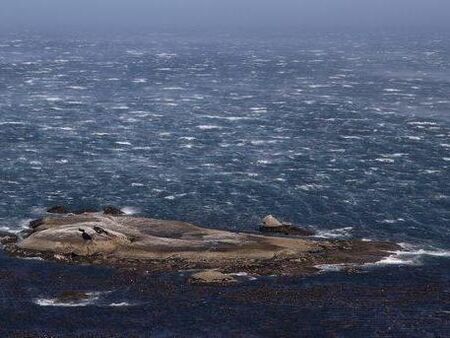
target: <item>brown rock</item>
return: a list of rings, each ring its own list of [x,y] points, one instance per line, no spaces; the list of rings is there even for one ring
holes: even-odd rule
[[[238,281],[232,276],[228,274],[225,274],[219,271],[215,270],[206,270],[193,274],[190,278],[190,282],[193,284],[225,284],[234,283]]]
[[[283,225],[278,219],[271,215],[267,215],[269,216],[264,217],[262,221],[262,227],[267,228],[272,228],[284,226]]]

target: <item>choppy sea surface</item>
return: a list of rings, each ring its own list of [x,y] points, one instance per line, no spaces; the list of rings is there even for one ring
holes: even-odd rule
[[[277,335],[268,322],[282,318],[290,318],[285,334],[325,335],[334,332],[341,336],[379,335],[444,336],[450,333],[450,38],[448,33],[379,32],[375,33],[303,33],[278,36],[215,34],[152,34],[112,36],[67,36],[22,34],[0,35],[0,230],[19,232],[33,219],[43,215],[48,206],[63,204],[75,208],[117,205],[132,213],[167,219],[177,219],[212,227],[236,230],[255,230],[260,218],[271,213],[282,219],[315,229],[320,237],[395,241],[401,244],[408,253],[393,255],[360,276],[346,276],[332,271],[308,280],[290,280],[285,283],[300,291],[313,285],[353,285],[349,292],[360,287],[391,290],[395,298],[405,288],[435,287],[437,293],[394,307],[386,318],[364,309],[345,308],[338,301],[310,307],[294,317],[296,304],[272,304],[265,317],[257,301],[238,305],[214,290],[206,296],[194,294],[189,301],[180,289],[170,299],[136,296],[133,287],[99,290],[92,281],[103,282],[115,273],[96,268],[65,267],[43,262],[18,260],[0,256],[0,298],[1,330],[13,335],[18,330],[68,334],[76,332],[73,313],[90,323],[89,331],[105,335],[134,327],[132,334],[161,336],[182,335],[226,336],[231,327],[233,334]],[[85,273],[92,300],[71,307],[56,303],[48,281]],[[357,324],[336,331],[319,331],[323,321],[338,323],[341,317]],[[267,324],[267,330],[240,322],[250,313],[258,312],[258,322]],[[163,320],[155,312],[167,319],[182,304],[187,317],[177,315],[175,320]],[[387,302],[379,295],[373,306],[374,311]],[[47,320],[19,319],[24,315]],[[342,300],[350,297],[340,288]],[[59,323],[67,322],[66,333]],[[304,333],[306,319],[311,325]],[[114,324],[106,318],[118,318]]]

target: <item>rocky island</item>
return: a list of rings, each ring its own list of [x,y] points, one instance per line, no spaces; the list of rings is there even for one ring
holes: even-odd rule
[[[4,235],[2,241],[5,250],[12,255],[22,257],[36,257],[69,263],[89,263],[150,272],[191,271],[190,281],[194,283],[231,283],[237,281],[233,276],[245,273],[250,276],[267,275],[307,275],[318,271],[317,266],[325,264],[346,264],[350,266],[376,262],[399,248],[395,243],[354,240],[326,240],[304,236],[313,234],[308,231],[301,231],[290,224],[283,224],[270,215],[263,220],[261,231],[277,233],[276,228],[280,227],[280,233],[289,233],[290,237],[279,235],[236,232],[204,228],[186,222],[163,220],[125,215],[119,209],[107,208],[100,212],[92,211],[70,213],[64,208],[52,208],[47,217],[30,222],[30,229],[17,238]]]

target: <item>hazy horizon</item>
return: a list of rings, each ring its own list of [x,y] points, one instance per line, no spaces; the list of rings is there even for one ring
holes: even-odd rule
[[[362,0],[281,0],[277,1],[259,0],[230,0],[226,1],[210,0],[157,0],[153,1],[135,0],[80,0],[76,1],[62,0],[3,0],[0,13],[0,28],[5,32],[23,29],[42,29],[59,30],[70,29],[91,30],[100,29],[104,30],[149,28],[190,29],[233,29],[237,28],[252,29],[288,29],[305,27],[318,28],[346,27],[358,29],[395,27],[412,28],[450,27],[450,2],[443,0],[380,0],[376,1]]]

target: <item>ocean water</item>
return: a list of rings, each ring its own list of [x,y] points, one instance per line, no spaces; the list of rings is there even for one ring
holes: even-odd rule
[[[25,228],[29,220],[44,215],[46,207],[62,204],[75,208],[96,208],[111,204],[124,208],[127,212],[159,218],[183,220],[211,227],[238,230],[255,230],[261,217],[269,214],[313,229],[323,238],[359,238],[400,242],[407,252],[394,254],[359,277],[347,277],[332,271],[316,279],[285,282],[301,290],[311,283],[326,283],[401,288],[406,278],[416,289],[426,285],[439,285],[439,292],[416,306],[418,312],[406,313],[399,305],[395,308],[399,317],[389,316],[365,330],[336,331],[341,336],[357,336],[364,332],[376,334],[444,335],[449,332],[450,258],[450,41],[448,32],[306,33],[282,35],[184,34],[158,34],[93,36],[16,34],[0,36],[0,230],[17,232]],[[53,276],[80,274],[76,267],[59,267],[45,262],[13,260],[0,255],[2,298],[0,312],[9,319],[2,323],[9,333],[20,329],[56,332],[58,320],[70,321],[72,310],[58,304],[43,282],[20,284],[23,290],[16,295],[6,273],[14,274],[14,282],[33,275],[45,280]],[[139,326],[133,334],[173,335],[226,335],[225,326],[239,330],[239,318],[222,309],[227,306],[238,314],[258,305],[237,305],[208,294],[218,315],[196,308],[207,320],[183,322],[183,318],[171,322]],[[98,306],[103,317],[117,316],[129,324],[144,320],[143,309],[148,309],[148,302],[115,285],[116,299],[89,285],[92,302],[76,308],[78,318],[89,318]],[[38,310],[41,318],[52,318],[56,310],[59,318],[47,325],[37,320],[25,325],[17,316]],[[86,276],[102,282],[116,273],[86,267]],[[292,307],[274,305],[267,315],[276,318]],[[370,321],[372,315],[369,310],[354,313],[353,320]],[[415,331],[397,318],[410,318],[423,328]],[[304,323],[299,318],[287,332],[294,334]],[[417,318],[440,318],[440,322],[420,322]],[[171,298],[174,304],[184,303],[182,295]],[[330,318],[326,312],[305,318]],[[97,322],[101,335],[111,333]],[[161,303],[153,303],[152,312],[165,302],[160,294]],[[327,334],[311,327],[309,334]],[[134,308],[119,314],[115,308]],[[224,326],[218,328],[219,318],[226,318]],[[121,332],[112,323],[111,332]],[[265,335],[255,328],[254,335]],[[378,330],[390,326],[393,331]]]

